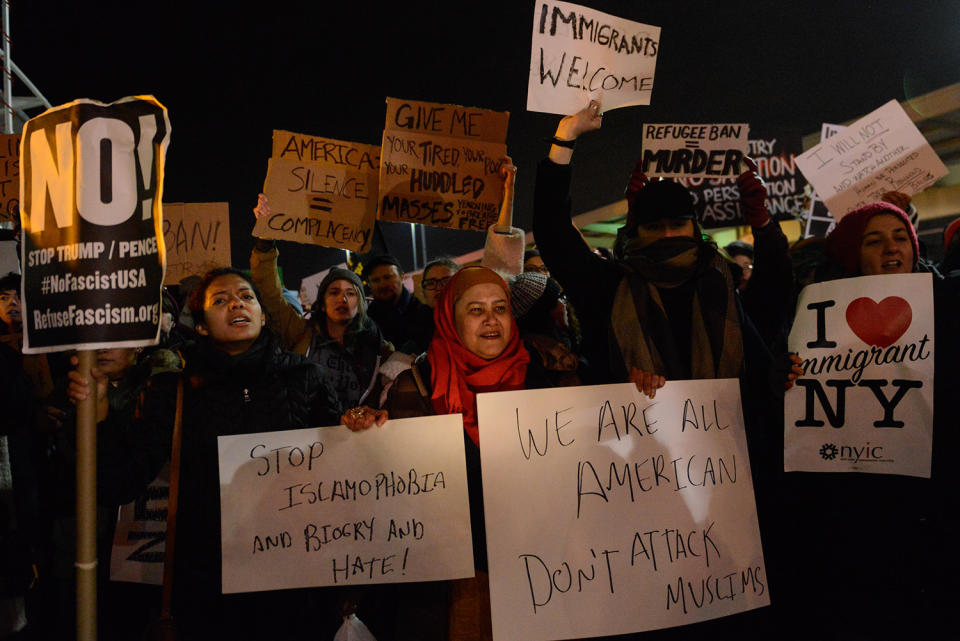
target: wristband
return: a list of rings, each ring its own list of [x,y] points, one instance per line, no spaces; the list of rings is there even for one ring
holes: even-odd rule
[[[568,140],[564,140],[557,138],[555,135],[551,140],[551,144],[561,147],[570,149],[574,149],[576,144],[576,139]]]

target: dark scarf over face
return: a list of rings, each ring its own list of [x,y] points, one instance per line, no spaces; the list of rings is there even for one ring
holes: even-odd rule
[[[734,281],[727,262],[712,245],[690,237],[672,237],[662,239],[644,247],[635,239],[625,242],[620,262],[625,274],[617,290],[611,315],[612,333],[627,372],[634,368],[664,376],[669,380],[685,379],[734,378],[740,376],[743,359],[743,344],[734,296]],[[689,313],[689,319],[670,319],[670,313]],[[689,352],[689,363],[681,356]],[[678,326],[686,329],[676,332]],[[665,306],[664,299],[671,301]]]

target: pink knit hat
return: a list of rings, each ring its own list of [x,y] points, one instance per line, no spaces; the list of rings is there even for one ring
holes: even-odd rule
[[[884,202],[874,202],[862,206],[846,214],[826,238],[825,249],[827,255],[842,266],[849,275],[860,274],[860,250],[862,237],[868,221],[873,217],[880,214],[890,214],[896,216],[902,220],[909,236],[913,250],[913,262],[912,269],[916,268],[919,251],[917,235],[908,215],[897,206]]]
[[[948,248],[952,240],[958,229],[960,229],[960,218],[956,218],[945,230],[944,235],[944,248]]]

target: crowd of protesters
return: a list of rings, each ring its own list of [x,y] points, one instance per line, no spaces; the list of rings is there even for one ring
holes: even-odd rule
[[[947,229],[945,258],[939,266],[925,260],[900,194],[846,214],[825,241],[807,240],[792,250],[779,224],[766,212],[764,184],[752,165],[737,179],[743,213],[754,239],[720,248],[698,227],[691,193],[673,180],[650,180],[636,169],[625,187],[628,215],[611,253],[594,252],[571,221],[571,181],[575,140],[602,126],[599,102],[561,120],[536,177],[533,224],[537,250],[525,249],[524,233],[510,226],[515,168],[505,159],[506,192],[500,221],[490,229],[482,264],[463,266],[443,257],[425,265],[418,297],[405,287],[402,263],[390,255],[372,256],[358,271],[334,266],[321,281],[312,308],[301,310],[280,281],[276,242],[256,238],[248,273],[224,265],[164,293],[162,342],[152,348],[98,350],[93,386],[74,370],[67,354],[21,354],[20,276],[13,273],[0,279],[0,384],[14,488],[12,505],[4,507],[1,596],[26,596],[26,639],[70,638],[73,632],[73,403],[93,396],[97,404],[101,637],[133,639],[159,606],[158,590],[117,588],[106,573],[117,507],[139,497],[168,466],[176,424],[182,424],[178,447],[180,487],[172,608],[183,639],[332,638],[345,612],[356,611],[377,639],[491,639],[491,629],[476,397],[477,393],[632,381],[649,398],[670,380],[739,378],[750,460],[773,606],[701,624],[639,635],[643,638],[696,638],[708,633],[740,638],[893,638],[934,629],[951,609],[957,565],[950,553],[956,503],[949,476],[957,421],[948,404],[958,378],[953,364],[958,351],[954,321],[960,308],[960,236],[956,222]],[[358,431],[396,419],[435,414],[462,414],[476,577],[457,581],[356,589],[324,588],[221,595],[221,558],[217,436],[341,424]],[[877,474],[783,473],[783,394],[803,371],[786,347],[799,289],[809,281],[930,271],[934,284],[936,350],[933,467],[931,479]],[[261,195],[254,214],[269,215],[269,202]]]

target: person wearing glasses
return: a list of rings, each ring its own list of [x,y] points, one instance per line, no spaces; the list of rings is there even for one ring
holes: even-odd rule
[[[541,256],[539,250],[535,249],[529,249],[524,254],[523,272],[528,272],[539,273],[549,277],[550,273]]]
[[[430,262],[425,266],[420,283],[424,302],[432,309],[435,308],[440,293],[455,273],[459,270],[460,266],[451,259],[443,257],[434,260]]]

